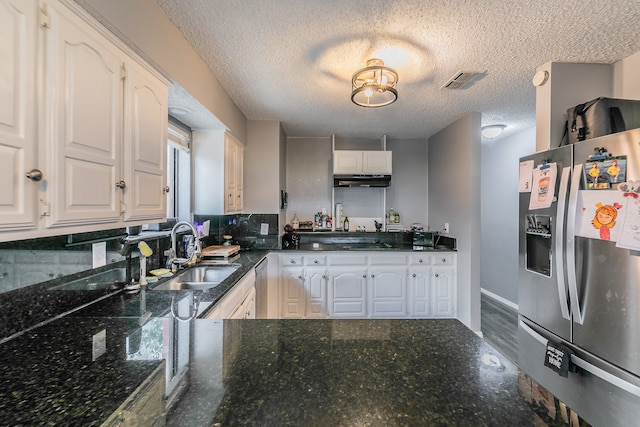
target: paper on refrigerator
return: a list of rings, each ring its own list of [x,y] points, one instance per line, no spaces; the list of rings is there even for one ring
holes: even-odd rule
[[[533,170],[532,177],[532,183],[529,210],[541,209],[550,207],[555,197],[555,187],[557,172],[557,167],[556,163],[546,163],[548,164],[543,164]]]

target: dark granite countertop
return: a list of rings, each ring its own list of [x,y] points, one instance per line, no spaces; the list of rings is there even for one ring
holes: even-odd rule
[[[138,360],[127,344],[140,326],[137,319],[90,318],[86,319],[64,317],[29,331],[0,345],[0,358],[2,365],[0,372],[0,426],[66,425],[89,426],[100,425],[151,375],[158,366],[164,363],[162,357],[162,332],[155,339],[159,350]],[[94,359],[92,336],[106,330],[106,352]],[[159,322],[161,332],[161,319],[155,318],[148,322]]]
[[[190,340],[190,387],[169,416],[169,425],[424,425],[534,425],[539,416],[518,394],[518,369],[457,320],[220,320],[193,319]],[[174,300],[195,295],[210,309],[269,251],[247,251],[236,260],[242,266],[220,285],[209,291],[163,291],[150,289],[136,294],[104,292],[101,300],[52,321],[31,328],[0,344],[3,367],[0,377],[0,425],[100,425],[163,361],[163,323]],[[97,358],[92,351],[92,336],[106,330],[107,351]],[[139,331],[143,324],[146,328],[142,338]]]
[[[195,321],[190,387],[168,419],[168,425],[209,426],[249,425],[254,426],[314,426],[318,425],[348,426],[359,425],[382,426],[504,426],[533,426],[542,419],[518,394],[518,369],[509,361],[457,320],[229,320],[219,321],[199,319]]]

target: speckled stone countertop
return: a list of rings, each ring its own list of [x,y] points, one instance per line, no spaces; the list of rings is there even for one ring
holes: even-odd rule
[[[65,317],[29,331],[0,345],[0,358],[2,365],[0,372],[0,426],[70,425],[81,426],[93,426],[102,424],[125,400],[141,384],[163,363],[161,350],[152,360],[130,360],[130,355],[127,351],[127,339],[139,326],[137,319],[92,318],[88,319]],[[93,360],[92,335],[106,329],[106,352]],[[162,346],[162,337],[160,333],[158,345]]]
[[[516,367],[457,320],[233,320],[215,321],[202,319],[195,322],[191,388],[168,417],[168,425],[211,426],[249,425],[254,426],[355,426],[529,426],[541,421],[538,414],[518,394],[518,372]]]

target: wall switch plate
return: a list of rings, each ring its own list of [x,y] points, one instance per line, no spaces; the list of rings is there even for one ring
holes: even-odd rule
[[[97,333],[92,336],[92,360],[95,361],[105,353],[106,353],[106,328]]]
[[[443,231],[448,234],[449,232],[449,224],[447,221],[444,225],[444,229]]]
[[[92,268],[96,268],[101,267],[106,265],[106,242],[101,242],[92,244]]]

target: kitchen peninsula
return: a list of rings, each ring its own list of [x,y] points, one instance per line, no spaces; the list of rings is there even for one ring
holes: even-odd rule
[[[540,415],[518,395],[518,369],[456,319],[285,319],[229,320],[196,318],[189,321],[192,329],[188,336],[188,386],[167,415],[168,425],[355,425],[430,425],[533,425]],[[46,423],[96,425],[119,420],[128,413],[122,409],[131,395],[143,389],[159,390],[159,382],[168,360],[163,348],[165,341],[163,323],[171,319],[174,302],[194,293],[190,291],[156,291],[152,289],[136,294],[116,292],[81,309],[27,331],[1,344],[0,355],[5,362],[0,379],[0,424],[38,425]],[[203,306],[214,305],[266,255],[266,251],[247,251],[239,256],[240,269],[215,291],[198,292],[202,315],[212,311]],[[103,330],[106,347],[102,354],[95,340]]]

